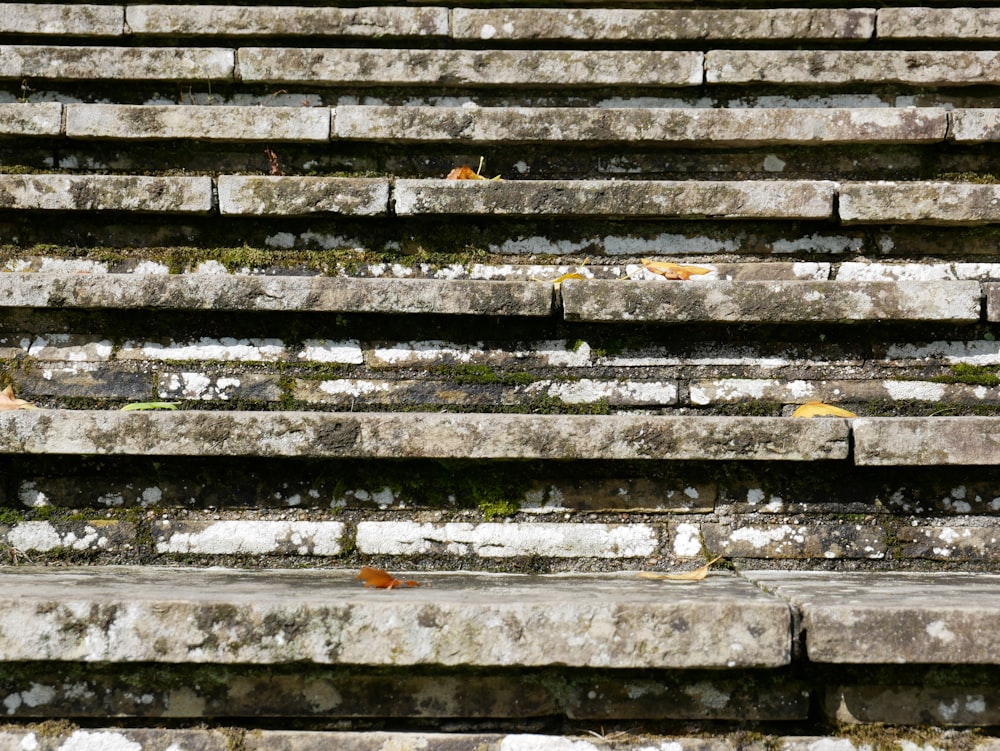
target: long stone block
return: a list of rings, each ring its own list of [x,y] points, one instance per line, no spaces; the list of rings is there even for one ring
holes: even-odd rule
[[[836,322],[874,320],[935,320],[970,323],[980,320],[980,284],[974,281],[942,283],[930,282],[849,282],[797,280],[680,282],[672,281],[618,281],[568,280],[562,284],[562,297],[566,320],[574,321],[654,321],[667,323],[691,321],[732,321],[786,323]]]
[[[625,181],[602,180],[454,181],[422,179],[399,179],[394,186],[396,213],[401,216],[424,214],[493,214],[504,215],[623,216],[744,219],[817,219],[831,217],[833,210],[834,183],[826,181]]]
[[[417,579],[429,586],[371,591],[354,579],[353,572],[179,570],[145,567],[59,570],[21,567],[0,573],[0,655],[3,660],[268,664],[302,661],[321,664],[495,666],[553,665],[618,668],[775,667],[789,663],[791,614],[786,604],[734,576],[714,574],[693,588],[645,581],[629,574],[541,576],[453,574],[397,574],[401,579]]]
[[[457,8],[452,11],[453,37],[465,40],[574,40],[589,41],[680,40],[684,39],[731,40],[810,39],[867,40],[874,35],[875,11],[871,9],[785,9],[738,10],[558,9],[521,8],[513,9],[479,9]]]
[[[296,141],[329,141],[331,114],[328,108],[287,107],[148,105],[69,104],[66,108],[65,132],[68,137],[86,139],[195,139],[203,141],[260,141],[265,142]]]
[[[900,223],[946,225],[978,225],[1000,222],[1000,185],[971,183],[878,181],[874,182],[845,182],[840,185],[839,215],[844,224],[882,223]]]
[[[857,379],[806,380],[795,379],[722,378],[724,379],[690,381],[689,391],[691,403],[701,405],[735,403],[756,400],[794,404],[815,400],[827,402],[904,401],[924,401],[954,404],[971,404],[994,403],[1000,401],[1000,389],[977,385],[940,383],[928,380],[901,380],[897,378],[863,380]]]
[[[168,309],[259,310],[477,315],[549,316],[553,308],[551,286],[535,283],[452,280],[355,278],[193,274],[183,275],[71,275],[14,272],[0,275],[0,307],[105,308],[164,308]]]
[[[960,417],[930,417],[862,418],[853,421],[856,463],[860,465],[916,465],[925,466],[948,465],[996,465],[1000,459],[1000,418],[964,416]]]
[[[643,86],[693,86],[702,84],[702,54],[697,52],[647,51],[492,50],[366,49],[240,48],[238,52],[239,75],[244,82],[289,83],[304,81],[326,86],[359,84],[376,85],[518,86],[569,87],[616,85]]]
[[[938,573],[745,571],[743,576],[790,602],[801,614],[808,656],[811,661],[826,663],[919,663],[996,664],[1000,646],[1000,632],[995,627],[1000,611],[1000,576],[989,574]]]
[[[7,136],[57,136],[61,134],[62,128],[62,104],[55,102],[44,103],[11,103],[0,104],[0,135]]]
[[[1000,9],[984,7],[933,8],[923,7],[904,7],[900,8],[881,8],[878,13],[878,38],[883,39],[918,39],[984,41],[1000,39]]]
[[[756,50],[714,50],[705,54],[706,82],[710,84],[770,83],[810,85],[865,83],[870,84],[901,84],[921,86],[937,86],[988,85],[1000,77],[1000,51],[869,51],[847,50],[760,51]]]
[[[154,523],[153,535],[157,553],[208,555],[256,555],[279,554],[307,556],[335,556],[341,553],[345,527],[341,522],[282,521],[241,519],[209,522],[164,520]]]
[[[0,34],[21,34],[67,36],[121,36],[123,32],[123,7],[118,5],[8,3],[2,3],[0,7]]]
[[[891,679],[889,669],[881,684],[871,680],[850,684],[830,685],[825,692],[825,710],[828,717],[841,723],[876,723],[899,726],[923,726],[932,725],[938,727],[958,726],[973,727],[994,726],[1000,722],[1000,690],[993,681],[984,681],[974,675],[964,677],[954,666],[948,666],[952,680],[941,680],[932,667],[927,676],[913,676],[928,681],[924,685],[916,684],[910,676]]]
[[[991,322],[1000,321],[1000,283],[988,282],[983,284],[983,288],[986,296],[986,310],[987,320]],[[980,346],[987,348],[992,345],[984,343]]]
[[[650,459],[814,461],[848,457],[848,423],[843,419],[800,420],[788,418],[541,415],[462,413],[350,413],[218,411],[138,412],[39,410],[0,412],[0,453],[196,456],[250,456],[396,458],[543,459]]]
[[[212,210],[212,181],[210,177],[114,175],[14,174],[0,175],[0,208],[20,210],[69,211],[127,211],[153,213],[182,213],[205,214]]]
[[[1000,109],[994,108],[985,108],[979,109],[967,108],[953,110],[949,115],[951,126],[949,137],[958,142],[970,142],[975,143],[990,142],[1000,140]]]
[[[126,8],[126,23],[131,33],[136,35],[205,36],[262,36],[357,37],[446,36],[448,32],[448,10],[442,7],[310,7],[196,5],[128,4]]]
[[[314,214],[328,214],[362,216],[377,216],[387,214],[389,209],[389,183],[388,179],[290,176],[283,177],[223,175],[218,178],[219,208],[222,215],[257,216],[298,216]]]
[[[947,130],[947,111],[939,108],[749,108],[745,109],[705,108],[453,107],[418,106],[410,107],[342,105],[335,108],[334,138],[402,142],[546,143],[551,142],[637,142],[742,146],[793,144],[890,143],[930,143],[944,140]]]
[[[233,80],[235,66],[235,53],[233,49],[190,47],[183,48],[165,47],[153,47],[2,45],[0,49],[0,78],[63,80],[152,80],[175,81]]]

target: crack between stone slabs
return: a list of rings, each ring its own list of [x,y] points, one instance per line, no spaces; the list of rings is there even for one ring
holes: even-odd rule
[[[802,626],[803,615],[802,610],[793,603],[790,598],[784,596],[755,581],[743,575],[743,571],[734,566],[732,570],[738,577],[751,585],[756,589],[784,602],[790,611],[790,631],[789,636],[791,648],[791,663],[807,661],[806,644],[806,633]]]

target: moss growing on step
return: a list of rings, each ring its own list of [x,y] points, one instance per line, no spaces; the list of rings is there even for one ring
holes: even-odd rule
[[[930,381],[939,383],[960,384],[993,387],[1000,385],[1000,370],[995,366],[982,366],[963,363],[958,363],[950,366],[950,373],[931,377]]]

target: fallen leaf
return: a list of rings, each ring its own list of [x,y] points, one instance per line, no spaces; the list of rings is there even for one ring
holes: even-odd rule
[[[277,154],[269,148],[265,148],[264,152],[268,160],[269,166],[269,174],[272,176],[283,176],[284,174],[281,168]]]
[[[392,589],[402,587],[417,587],[421,586],[419,582],[411,580],[403,581],[397,579],[386,572],[380,569],[364,566],[360,571],[356,578],[365,582],[365,588],[369,587],[387,589]]]
[[[132,403],[122,407],[121,411],[140,411],[163,410],[176,410],[177,408],[175,404],[166,402],[142,402],[138,403]]]
[[[8,385],[3,391],[0,391],[0,410],[38,409],[36,406],[22,399],[15,398],[12,385]]]
[[[669,573],[647,572],[640,572],[638,576],[645,579],[662,580],[681,582],[694,582],[703,580],[707,577],[710,567],[724,556],[719,555],[704,565],[694,570],[689,572],[673,574]]]
[[[481,174],[484,164],[485,159],[481,157],[478,170],[474,171],[467,165],[455,168],[450,171],[446,177],[449,180],[500,180],[500,174],[490,179]]]
[[[667,279],[674,280],[689,280],[691,276],[698,275],[702,275],[711,273],[712,269],[691,265],[684,265],[667,262],[659,262],[648,259],[641,259],[641,263],[648,271],[663,276]]]
[[[822,416],[827,416],[851,418],[858,417],[855,413],[849,411],[835,406],[816,401],[812,401],[803,404],[794,411],[792,417],[807,418]]]
[[[528,277],[532,281],[543,282],[552,284],[555,290],[559,290],[562,282],[573,279],[580,280],[584,280],[587,278],[582,273],[576,272],[569,272],[551,280],[546,280],[535,277]],[[586,258],[578,268],[578,269],[582,270],[585,265],[589,262],[589,258]]]

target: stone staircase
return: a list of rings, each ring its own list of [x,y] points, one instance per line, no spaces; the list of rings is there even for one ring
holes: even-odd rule
[[[1000,749],[1000,543],[1000,151],[1000,10],[988,7],[837,7],[839,3],[631,2],[470,2],[365,6],[0,3],[0,382],[39,409],[0,410],[0,699],[10,724],[0,729],[0,750],[412,749],[754,751]],[[356,577],[361,566],[379,567],[422,586],[367,590]],[[859,416],[798,419],[792,411],[812,400],[835,404]],[[688,572],[721,555],[704,580],[645,579],[637,572]],[[666,279],[664,261],[689,266],[690,279]],[[485,179],[444,180],[462,164]],[[154,401],[175,409],[122,411]]]

